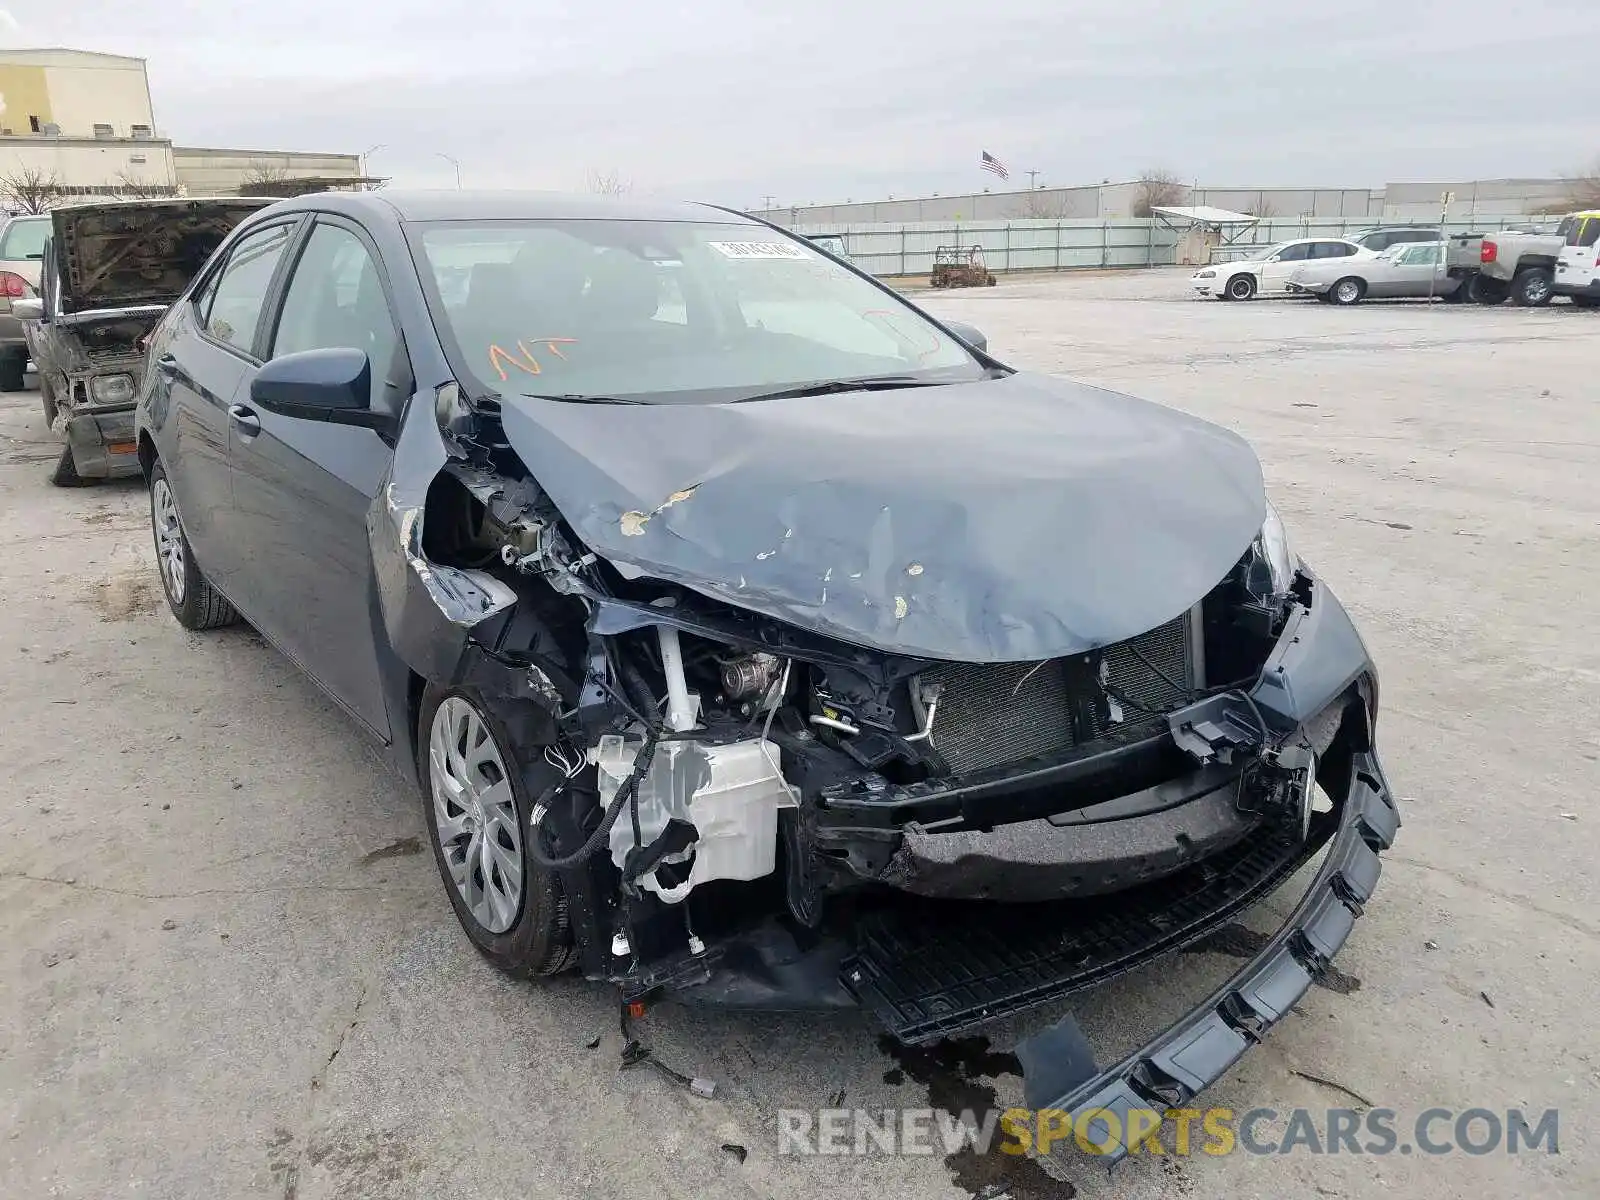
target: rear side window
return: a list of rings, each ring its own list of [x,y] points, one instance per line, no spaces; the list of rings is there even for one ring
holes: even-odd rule
[[[1594,246],[1600,239],[1600,217],[1589,217],[1584,221],[1575,244],[1584,247]]]
[[[1313,252],[1311,257],[1321,259],[1349,257],[1353,252],[1354,248],[1351,244],[1335,241],[1315,242],[1312,248]]]
[[[197,305],[206,333],[247,353],[251,351],[256,330],[269,288],[290,237],[291,226],[277,225],[249,234],[237,243],[213,285],[208,285],[208,294],[197,297]]]
[[[0,260],[19,260],[42,259],[46,240],[51,236],[53,222],[47,217],[34,218],[16,218],[7,223],[0,237]]]

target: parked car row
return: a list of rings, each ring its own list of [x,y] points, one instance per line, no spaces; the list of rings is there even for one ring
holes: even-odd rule
[[[778,1009],[859,1005],[894,1038],[923,1043],[1063,996],[1190,942],[1319,860],[1289,920],[1230,982],[1135,1056],[1103,1071],[1070,1014],[1018,1048],[1036,1106],[1074,1111],[1158,1084],[1162,1103],[1186,1104],[1292,1009],[1368,905],[1400,816],[1376,753],[1377,672],[1331,588],[1292,552],[1251,448],[1233,433],[1160,405],[1004,366],[976,330],[931,317],[876,280],[786,231],[723,209],[620,197],[382,193],[305,196],[244,215],[149,331],[133,431],[150,494],[155,566],[172,614],[192,631],[245,619],[307,672],[420,789],[424,822],[447,897],[469,940],[497,967],[525,978],[575,969],[638,1002],[655,996]],[[192,266],[170,239],[140,270],[168,282]],[[1375,252],[1336,242],[1352,262]]]
[[[1370,298],[1435,298],[1497,306],[1507,300],[1524,307],[1542,306],[1558,295],[1569,297],[1576,306],[1592,307],[1600,303],[1600,210],[1573,213],[1563,219],[1555,233],[1510,230],[1491,234],[1443,235],[1439,229],[1408,227],[1367,231],[1350,239],[1303,238],[1272,245],[1251,258],[1204,268],[1191,278],[1197,296],[1246,301],[1260,295],[1308,295],[1333,304],[1348,305]]]

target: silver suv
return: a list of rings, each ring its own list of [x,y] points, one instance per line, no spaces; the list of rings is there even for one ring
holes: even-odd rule
[[[1398,244],[1406,243],[1439,241],[1443,239],[1443,232],[1437,228],[1401,226],[1397,227],[1378,227],[1357,232],[1347,239],[1367,249],[1380,252]]]

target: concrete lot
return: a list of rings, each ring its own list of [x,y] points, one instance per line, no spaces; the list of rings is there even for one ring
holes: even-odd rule
[[[1595,580],[1600,574],[1600,314],[1576,310],[1190,301],[1182,273],[1008,280],[995,289],[920,298],[938,312],[980,325],[1005,360],[1162,400],[1234,428],[1253,440],[1297,546],[1351,607],[1383,672],[1382,748],[1407,821],[1378,891],[1328,982],[1206,1097],[1236,1110],[1374,1104],[1398,1110],[1401,1135],[1426,1107],[1560,1109],[1560,1154],[1145,1159],[1109,1178],[1091,1159],[797,1158],[777,1155],[777,1108],[1008,1103],[1021,1095],[1008,1052],[1022,1024],[937,1052],[893,1058],[855,1017],[732,1016],[660,1007],[642,1025],[663,1061],[719,1082],[717,1098],[702,1101],[651,1073],[619,1072],[614,994],[569,978],[534,987],[499,978],[460,936],[424,842],[418,803],[308,681],[248,630],[186,635],[166,613],[151,560],[144,491],[131,483],[62,492],[44,483],[54,453],[32,392],[0,400],[0,537],[6,576],[0,656],[0,1197],[307,1197],[752,1196],[995,1197],[1600,1196],[1591,1100],[1600,1092],[1600,1028],[1591,1007],[1600,968],[1600,925],[1590,895],[1600,840],[1600,657]],[[1253,935],[1246,928],[1101,990],[1077,1006],[1104,1059],[1129,1049],[1237,966]]]

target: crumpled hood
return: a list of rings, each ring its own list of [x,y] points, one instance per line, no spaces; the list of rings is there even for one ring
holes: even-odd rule
[[[914,656],[975,662],[1040,660],[1119,642],[1171,620],[1199,600],[1235,565],[1263,524],[1265,500],[1260,466],[1246,442],[1226,430],[1156,404],[1055,378],[1020,374],[987,382],[730,404],[617,406],[503,396],[503,425],[509,442],[588,547],[624,571],[676,582],[717,599],[859,645]]]
[[[173,303],[218,246],[243,219],[275,201],[269,198],[226,197],[222,198],[125,201],[58,208],[52,215],[56,266],[61,282],[60,307],[62,312]]]

